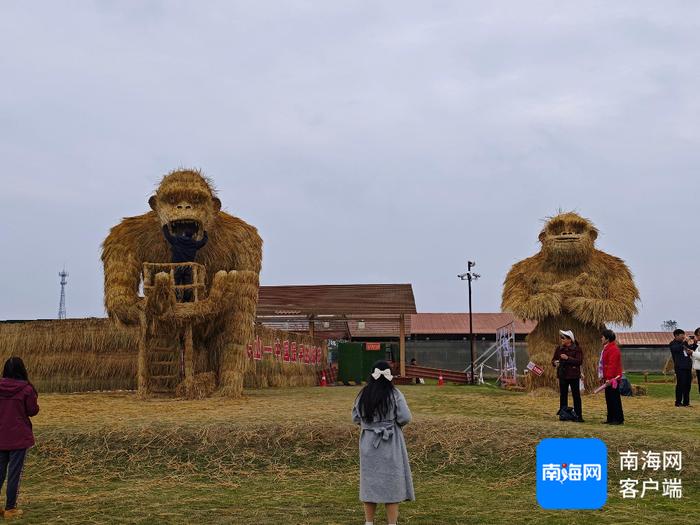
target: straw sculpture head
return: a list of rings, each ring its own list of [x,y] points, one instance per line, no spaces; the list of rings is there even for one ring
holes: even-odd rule
[[[182,170],[170,173],[163,178],[155,194],[149,198],[149,204],[152,210],[157,214],[161,226],[167,226],[173,235],[187,234],[197,239],[201,239],[204,232],[210,229],[221,207],[221,202],[214,192],[211,182],[196,171],[188,170]]]
[[[542,252],[548,262],[557,266],[574,266],[582,264],[594,253],[594,243],[598,236],[598,230],[590,221],[573,212],[565,212],[549,219],[539,235],[539,240],[542,246]]]

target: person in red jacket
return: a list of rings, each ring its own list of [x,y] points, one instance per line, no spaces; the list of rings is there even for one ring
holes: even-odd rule
[[[7,477],[6,505],[2,514],[4,518],[9,519],[21,516],[23,512],[16,507],[20,481],[27,450],[35,443],[30,418],[39,412],[36,390],[29,381],[25,365],[19,357],[11,357],[5,363],[0,381],[0,490]]]
[[[617,337],[612,330],[606,329],[601,332],[601,340],[604,346],[601,354],[599,370],[599,375],[602,383],[610,382],[605,389],[605,395],[607,410],[607,418],[604,424],[619,425],[624,424],[624,417],[620,392],[620,380],[623,373],[621,359],[621,352],[615,341]]]

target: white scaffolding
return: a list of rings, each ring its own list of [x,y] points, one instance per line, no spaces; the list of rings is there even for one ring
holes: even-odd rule
[[[515,336],[514,323],[512,322],[497,329],[496,336],[499,353],[499,364],[500,370],[499,381],[501,385],[513,385],[517,384],[517,374],[515,354]]]
[[[492,345],[482,354],[476,360],[474,366],[475,371],[478,376],[477,380],[479,384],[484,384],[484,368],[491,370],[499,374],[497,380],[500,386],[516,384],[517,378],[517,374],[515,358],[515,338],[514,323],[512,322],[497,329],[496,334],[496,342]],[[491,366],[487,363],[495,356],[497,359],[496,366]],[[471,367],[466,367],[465,371],[468,375]]]

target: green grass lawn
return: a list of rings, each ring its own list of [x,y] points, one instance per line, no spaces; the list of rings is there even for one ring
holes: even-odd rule
[[[53,394],[40,396],[42,413],[34,420],[37,445],[30,453],[22,488],[21,506],[28,512],[22,523],[229,523],[340,524],[363,523],[362,505],[358,502],[357,430],[348,418],[358,387],[249,390],[243,400],[210,399],[201,401],[155,400],[140,402],[131,394]],[[699,408],[681,409],[673,407],[673,383],[650,386],[650,396],[623,399],[627,425],[618,428],[601,425],[606,409],[602,395],[584,397],[585,424],[561,423],[554,417],[558,399],[502,391],[492,386],[402,386],[415,418],[405,430],[418,501],[401,505],[400,523],[426,524],[469,523],[497,524],[510,523],[577,524],[600,523],[692,523],[700,508],[700,401],[695,384],[692,400]],[[598,437],[607,442],[610,458],[608,503],[602,511],[548,512],[539,509],[535,497],[535,446],[543,437]],[[682,450],[684,499],[677,501],[656,495],[640,500],[622,500],[617,492],[620,476],[618,452],[628,450]],[[383,510],[376,523],[384,522]]]

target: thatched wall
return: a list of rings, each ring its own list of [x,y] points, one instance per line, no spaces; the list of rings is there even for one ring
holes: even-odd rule
[[[25,361],[32,381],[41,392],[70,392],[127,389],[136,389],[138,337],[138,328],[120,328],[106,318],[77,319],[16,322],[0,322],[0,364],[13,355],[19,356]],[[262,353],[262,359],[246,358],[245,386],[251,388],[274,386],[307,386],[316,384],[320,363],[313,364],[285,362],[273,353]],[[264,346],[274,346],[275,341],[288,341],[321,348],[324,363],[328,352],[324,341],[304,335],[272,330],[257,325],[256,334]]]
[[[247,360],[247,369],[244,379],[244,386],[250,388],[280,387],[287,386],[311,386],[318,383],[318,373],[322,367],[322,363],[327,363],[327,349],[325,341],[304,335],[270,329],[256,325],[256,336],[259,340],[261,353],[258,360],[255,355]],[[317,347],[320,351],[320,357],[319,362],[313,364],[309,358],[308,363],[304,362],[299,358],[297,362],[284,362],[283,357],[283,345],[285,341],[299,345],[303,345],[308,349]],[[255,343],[248,347],[249,353],[252,349],[255,354]],[[275,355],[276,344],[280,351],[280,355]]]

